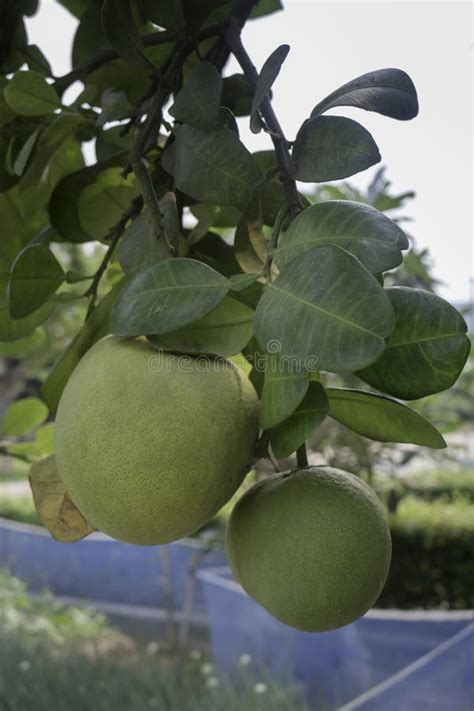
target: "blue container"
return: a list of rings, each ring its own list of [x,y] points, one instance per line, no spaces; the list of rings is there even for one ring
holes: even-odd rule
[[[188,539],[161,547],[145,547],[130,545],[116,541],[102,534],[94,534],[75,544],[65,544],[54,541],[46,530],[40,527],[0,519],[0,568],[8,568],[11,574],[25,581],[32,591],[41,591],[47,589],[56,595],[79,598],[88,601],[101,601],[156,608],[165,608],[162,548],[168,551],[174,610],[180,610],[183,604],[190,568],[196,563],[201,567],[220,565],[225,559],[222,552],[204,553],[203,547],[197,540]],[[194,597],[193,613],[205,613],[206,603],[201,584],[197,581]]]
[[[211,638],[216,665],[222,673],[232,673],[241,655],[249,654],[256,665],[264,667],[274,676],[286,679],[290,675],[302,685],[309,702],[318,709],[337,709],[412,664],[450,638],[466,629],[474,618],[474,612],[424,612],[373,610],[355,623],[331,632],[314,634],[301,632],[280,623],[248,596],[232,578],[228,568],[219,568],[200,572],[198,576],[205,588],[211,627]],[[383,705],[366,707],[376,711],[390,709],[414,711],[425,707],[413,705]],[[469,698],[470,690],[464,685],[459,691],[461,701],[445,707],[454,710],[463,709],[462,698]],[[470,670],[471,680],[474,670],[471,658],[467,655],[462,668]],[[437,682],[441,684],[438,672],[432,667]],[[450,694],[455,693],[448,683]],[[474,705],[471,697],[471,711]]]

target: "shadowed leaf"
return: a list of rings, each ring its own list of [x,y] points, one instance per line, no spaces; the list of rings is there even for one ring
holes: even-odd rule
[[[297,450],[313,433],[316,428],[320,425],[327,415],[329,410],[328,398],[322,385],[318,382],[310,382],[305,396],[300,404],[291,416],[279,425],[269,431],[270,444],[276,457],[280,459],[287,457]]]
[[[250,121],[250,128],[253,133],[259,133],[262,127],[259,115],[259,110],[263,101],[268,95],[274,82],[279,75],[281,67],[289,52],[290,48],[288,45],[281,45],[269,56],[263,65],[258,78],[251,108]]]
[[[63,269],[54,255],[46,245],[36,244],[23,250],[18,256],[13,265],[7,290],[10,315],[15,319],[22,319],[33,313],[43,305],[56,291],[63,282],[65,277]]]
[[[322,182],[343,179],[366,169],[379,162],[381,158],[377,145],[369,132],[357,122],[345,117],[333,116],[320,116],[305,121],[297,134],[291,158],[290,169],[294,178],[303,182]]]
[[[188,79],[177,95],[174,103],[168,112],[180,122],[199,129],[205,129],[215,127],[218,120],[222,93],[222,78],[213,64],[203,61],[198,63],[191,73]]]
[[[364,74],[341,86],[322,100],[313,110],[311,114],[312,118],[331,108],[338,106],[350,106],[376,112],[395,119],[406,120],[414,118],[418,112],[418,101],[415,87],[410,77],[403,70],[392,68],[386,68]]]

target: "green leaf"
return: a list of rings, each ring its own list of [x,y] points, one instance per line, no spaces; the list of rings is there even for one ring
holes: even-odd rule
[[[195,260],[183,258],[176,258],[166,260],[143,270],[135,275],[119,296],[114,306],[111,321],[111,331],[117,335],[128,336],[160,334],[176,330],[201,318],[211,311],[222,300],[229,290],[230,285],[227,279],[211,268]]]
[[[142,213],[134,220],[130,224],[127,228],[119,244],[118,253],[118,259],[123,270],[127,276],[132,276],[144,268],[159,261],[161,257],[158,242],[155,234],[150,225],[148,217],[146,213]]]
[[[195,66],[186,82],[176,96],[174,104],[170,108],[169,113],[180,122],[199,129],[214,128],[218,122],[222,91],[222,78],[213,64],[202,60]]]
[[[16,443],[8,446],[9,452],[35,459],[40,459],[54,453],[54,427],[53,423],[47,423],[37,429],[33,441]]]
[[[110,333],[109,320],[112,307],[118,294],[123,287],[123,281],[119,281],[98,304],[80,330],[60,357],[49,374],[42,388],[41,395],[52,414],[55,414],[63,391],[74,369],[85,354],[94,343]]]
[[[30,468],[29,479],[35,506],[41,522],[48,530],[55,540],[62,542],[74,542],[82,539],[94,531],[68,496],[66,489],[60,477],[54,454],[46,458],[34,463]]]
[[[322,100],[313,110],[311,114],[312,118],[331,108],[338,106],[350,106],[376,112],[395,119],[406,120],[414,118],[418,113],[418,101],[415,87],[410,77],[402,70],[390,68],[373,71],[362,75],[341,86]]]
[[[258,0],[253,9],[250,15],[250,19],[257,19],[264,16],[283,10],[283,6],[280,0]]]
[[[329,411],[329,403],[323,386],[318,382],[310,382],[305,397],[292,415],[278,426],[269,431],[270,444],[276,457],[280,459],[287,457],[297,450],[313,433],[316,428],[323,422]]]
[[[281,355],[298,357],[306,370],[328,370],[334,372],[350,372],[360,367],[359,363],[371,364],[380,356],[385,346],[384,339],[390,332],[393,316],[390,300],[376,280],[354,256],[334,245],[326,245],[312,250],[297,257],[285,267],[274,282],[268,284],[258,305],[255,318],[255,331],[257,339],[264,349],[269,342],[278,342]]]
[[[303,182],[322,182],[343,179],[366,169],[379,162],[381,158],[378,148],[371,135],[365,128],[352,119],[336,116],[318,116],[304,122],[297,135],[294,146],[290,166],[292,177]]]
[[[21,319],[27,317],[43,305],[56,291],[63,282],[65,277],[63,269],[54,255],[47,246],[37,244],[26,248],[18,256],[13,265],[8,286],[7,297],[10,314],[14,319]]]
[[[17,114],[25,116],[39,116],[52,113],[61,106],[60,99],[53,86],[49,85],[41,74],[35,71],[20,71],[15,74],[6,87],[4,91],[4,96],[8,104]]]
[[[193,245],[190,255],[193,258],[208,265],[225,276],[230,276],[240,271],[239,265],[235,257],[234,249],[229,245],[217,234],[209,231],[197,244]]]
[[[21,399],[15,401],[8,406],[3,417],[2,430],[2,435],[6,437],[20,437],[27,434],[44,423],[48,416],[48,408],[37,398],[29,397]]]
[[[92,185],[101,172],[110,167],[121,165],[127,160],[127,153],[119,153],[112,156],[105,161],[76,171],[64,177],[56,186],[52,194],[49,206],[49,213],[52,226],[64,241],[75,243],[87,242],[94,238],[89,233],[85,231],[80,221],[79,208],[79,196],[87,186]]]
[[[130,65],[139,69],[155,69],[154,65],[149,59],[145,53],[143,41],[136,27],[130,4],[130,0],[104,0],[102,7],[102,23],[105,34],[111,45]]]
[[[253,310],[227,295],[214,309],[205,316],[192,324],[176,331],[156,336],[149,336],[149,341],[155,346],[162,349],[190,353],[208,353],[225,356],[231,356],[240,353],[252,337],[253,331]]]
[[[358,434],[373,440],[385,442],[410,443],[437,449],[446,447],[445,441],[436,428],[417,412],[403,404],[380,395],[351,389],[339,388],[328,388],[326,392],[329,399],[331,417]]]
[[[401,250],[408,249],[409,245],[407,237],[397,224],[370,206],[346,200],[335,200],[315,204],[300,213],[280,240],[278,248],[274,253],[275,263],[282,268],[295,257],[320,245],[330,243],[348,250],[358,258],[371,273],[376,274],[398,267],[402,260]]]
[[[17,177],[22,175],[34,149],[39,133],[39,129],[35,129],[28,137],[18,153],[13,164],[13,171]]]
[[[223,82],[222,105],[232,111],[235,116],[245,116],[250,114],[253,97],[253,93],[248,80],[243,74],[235,74],[224,78]]]
[[[188,126],[182,125],[175,127],[176,140],[175,156],[173,172],[178,189],[197,200],[213,204],[241,206],[247,202],[256,186],[264,179],[256,161],[234,133],[226,128],[204,131]]]
[[[253,133],[260,133],[262,125],[259,115],[259,110],[264,100],[268,95],[274,82],[280,73],[281,67],[291,48],[287,45],[281,45],[269,56],[263,65],[256,84],[250,115],[250,128]]]
[[[124,132],[124,127],[120,125],[101,131],[97,137],[96,142],[96,153],[98,162],[103,162],[118,154],[123,154],[129,151],[133,142],[133,136],[131,132]]]
[[[48,201],[57,183],[64,174],[79,169],[83,164],[83,160],[78,143],[72,137],[77,130],[84,122],[83,117],[72,115],[60,115],[43,131],[37,142],[34,157],[19,183],[19,191],[21,199],[22,212],[25,217],[33,214],[43,207]]]
[[[309,382],[306,372],[302,370],[300,363],[286,358],[279,359],[279,342],[269,343],[269,349],[265,355],[265,372],[261,397],[261,403],[260,420],[262,429],[272,428],[290,416],[301,402],[307,391]]]
[[[417,399],[445,390],[453,385],[461,373],[470,351],[470,341],[466,335],[467,326],[462,316],[456,309],[443,299],[430,292],[404,287],[394,287],[386,290],[395,314],[394,326],[386,343],[386,348],[381,358],[370,366],[356,373],[361,379],[382,392],[407,400]]]
[[[81,227],[88,235],[90,239],[104,239],[112,226],[116,224],[123,214],[130,206],[131,201],[137,196],[139,191],[137,187],[134,175],[130,174],[127,178],[123,177],[121,168],[108,168],[100,173],[94,181],[83,189],[78,197],[78,214]]]

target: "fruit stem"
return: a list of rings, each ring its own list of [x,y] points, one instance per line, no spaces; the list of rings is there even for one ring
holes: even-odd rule
[[[307,467],[309,463],[308,460],[306,446],[305,442],[297,449],[296,453],[297,463],[298,468],[302,468]]]

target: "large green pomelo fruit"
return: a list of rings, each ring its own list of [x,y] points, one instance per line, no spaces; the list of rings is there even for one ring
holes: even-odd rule
[[[232,363],[223,359],[199,359],[153,350],[144,339],[126,340],[109,335],[90,349],[74,371],[63,393],[58,409],[56,423],[56,454],[59,472],[71,498],[90,524],[113,537],[126,542],[146,545],[163,544],[193,533],[216,513],[241,484],[251,460],[258,431],[258,398],[247,376]]]
[[[362,480],[348,473],[328,467],[309,467],[292,473],[274,475],[256,484],[237,503],[229,521],[226,544],[230,565],[235,576],[249,594],[279,620],[298,629],[315,632],[331,630],[346,625],[364,614],[373,604],[382,590],[388,573],[391,557],[391,538],[382,507],[376,495]]]

